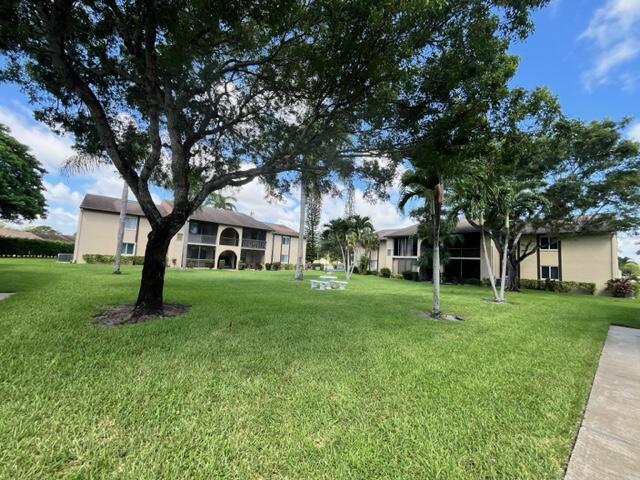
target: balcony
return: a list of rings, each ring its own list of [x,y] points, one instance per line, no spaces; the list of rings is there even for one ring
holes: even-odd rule
[[[188,238],[188,243],[193,243],[211,245],[215,245],[216,241],[216,236],[214,235],[197,234],[189,233]]]
[[[210,268],[208,269],[214,268],[215,263],[213,259],[193,259],[187,258],[186,262],[186,266],[189,268]]]
[[[267,249],[266,248],[266,240],[248,239],[243,239],[242,242],[242,247],[245,248],[263,250]]]

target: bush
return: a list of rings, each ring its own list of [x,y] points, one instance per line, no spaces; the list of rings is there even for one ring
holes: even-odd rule
[[[419,272],[411,271],[413,270],[405,270],[407,271],[403,271],[399,277],[400,277],[406,280],[417,281],[415,282],[420,281],[420,276]]]
[[[368,270],[369,268],[369,263],[370,265],[369,259],[367,255],[361,255],[359,259],[357,267],[358,267],[359,272],[364,272]]]
[[[399,279],[403,279],[404,277],[403,278],[402,274],[396,274],[391,276],[393,277],[391,278]]]
[[[275,262],[271,264],[271,270],[274,271],[280,270],[281,266],[281,262]]]
[[[610,293],[612,296],[617,297],[632,298],[638,296],[639,290],[640,290],[637,284],[633,283],[629,278],[620,278],[607,281],[606,291]]]
[[[21,257],[55,257],[60,253],[73,253],[74,249],[74,244],[70,242],[46,240],[41,240],[20,238],[0,237],[0,256]]]
[[[254,266],[255,269],[257,270],[261,270],[263,269],[263,265],[259,262],[257,262]]]
[[[273,263],[265,263],[265,270],[271,270],[272,264]]]
[[[294,265],[289,263],[284,263],[286,264],[282,264],[281,267],[284,270],[290,270],[294,269]]]
[[[391,276],[391,271],[388,267],[384,267],[380,269],[379,274],[382,277],[386,278],[390,278]]]
[[[364,275],[373,275],[377,272],[370,270],[366,270],[364,273]]]
[[[324,265],[321,263],[315,262],[311,264],[311,268],[314,270],[322,270],[324,269]]]
[[[115,261],[115,255],[93,254],[83,254],[83,259],[86,263],[91,264],[113,264]],[[144,261],[144,256],[126,256],[122,255],[121,258],[121,264],[128,265],[143,265]]]
[[[559,293],[581,293],[590,295],[594,295],[596,290],[596,284],[589,282],[581,282],[567,281],[551,280],[547,279],[543,280],[521,279],[520,284],[521,288],[556,292]]]
[[[359,267],[354,265],[353,268],[353,272],[351,273],[357,274],[361,273],[360,272],[359,268],[357,268]]]
[[[240,261],[238,265],[238,269],[240,270],[244,270],[248,267],[247,266],[246,262],[242,261]]]

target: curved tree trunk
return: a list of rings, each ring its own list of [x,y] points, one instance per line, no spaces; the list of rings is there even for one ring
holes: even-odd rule
[[[488,272],[490,283],[494,297],[494,301],[499,301],[498,293],[496,287],[495,277],[493,273],[493,267],[489,259],[489,256],[487,248],[484,227],[484,218],[481,213],[480,221],[481,231],[480,230],[481,240],[481,244],[486,267]]]
[[[121,206],[119,214],[119,222],[117,236],[117,241],[113,274],[121,274],[121,258],[126,216],[128,200],[128,192],[129,188],[127,182],[123,180],[123,188],[121,196]]]
[[[503,302],[505,301],[505,296],[504,294],[506,286],[505,278],[507,277],[507,266],[509,254],[509,240],[510,232],[509,215],[509,211],[505,216],[505,238],[503,248],[503,253],[501,273],[501,282],[499,296],[498,301]]]
[[[152,230],[149,234],[145,254],[140,288],[133,314],[133,316],[150,315],[161,315],[163,312],[163,291],[167,252],[172,236],[169,230]]]

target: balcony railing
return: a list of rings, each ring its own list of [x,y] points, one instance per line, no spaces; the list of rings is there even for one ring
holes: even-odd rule
[[[221,236],[220,239],[220,245],[237,246],[238,246],[238,237],[236,236],[232,237],[226,236]]]
[[[215,263],[213,259],[191,259],[187,258],[186,265],[189,268],[213,268]]]
[[[211,235],[195,234],[189,233],[188,238],[189,243],[194,243],[211,245],[215,245],[216,241],[216,235]]]
[[[243,239],[242,242],[242,247],[248,248],[251,249],[256,249],[265,250],[266,248],[266,241],[264,240],[250,239]]]

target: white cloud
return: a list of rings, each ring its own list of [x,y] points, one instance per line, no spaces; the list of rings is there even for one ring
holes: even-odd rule
[[[67,137],[57,135],[50,131],[47,127],[37,123],[24,114],[24,109],[18,108],[14,110],[10,109],[5,106],[0,106],[0,122],[7,126],[10,130],[11,135],[20,142],[30,147],[32,153],[50,173],[57,172],[64,161],[76,153],[72,150],[72,141]]]
[[[640,248],[640,236],[636,235],[626,234],[623,233],[618,236],[618,256],[624,256],[640,261],[640,256],[636,253]]]
[[[630,127],[627,133],[627,136],[632,139],[636,141],[640,142],[640,122],[637,122]]]
[[[635,87],[629,83],[638,76],[622,71],[623,66],[640,55],[640,0],[607,0],[605,4],[595,12],[586,30],[580,35],[580,39],[588,40],[596,52],[594,60],[590,68],[583,74],[582,79],[587,90],[592,90],[596,87],[610,82],[614,79],[621,82],[627,91]]]
[[[64,204],[62,205],[78,207],[82,199],[82,195],[78,191],[73,191],[69,186],[61,182],[52,184],[44,180],[45,196],[48,204]]]

